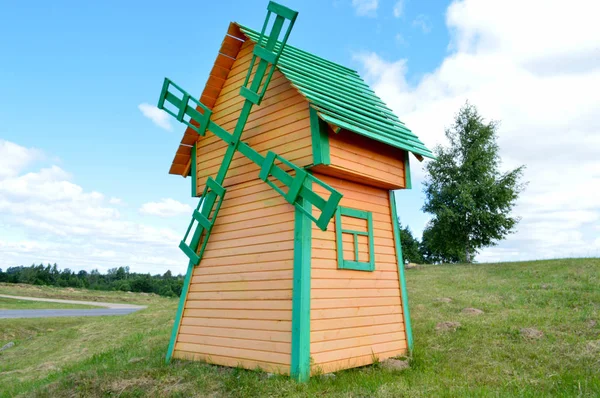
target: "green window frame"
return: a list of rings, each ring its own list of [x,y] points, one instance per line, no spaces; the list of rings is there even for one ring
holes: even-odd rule
[[[336,212],[336,219],[335,223],[337,250],[338,269],[346,269],[372,272],[375,268],[374,249],[373,224],[372,212],[350,208],[339,206]],[[359,231],[351,229],[345,229],[342,224],[342,216],[366,220],[367,222],[367,231]],[[353,235],[354,248],[354,260],[344,259],[343,244],[343,234]],[[359,261],[358,244],[358,236],[368,236],[369,261]]]

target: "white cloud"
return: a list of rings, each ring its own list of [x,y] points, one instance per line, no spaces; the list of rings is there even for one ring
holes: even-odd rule
[[[423,33],[428,33],[431,31],[432,27],[431,23],[429,19],[426,15],[422,14],[420,14],[413,20],[412,24],[413,26],[421,29]]]
[[[395,18],[398,18],[402,16],[404,8],[404,0],[400,0],[396,2],[393,8],[393,13]]]
[[[525,177],[529,185],[519,200],[514,213],[523,217],[516,232],[498,246],[483,251],[478,260],[510,260],[581,255],[600,255],[598,223],[600,219],[600,125],[600,65],[597,61],[600,54],[600,25],[594,20],[600,9],[598,3],[582,1],[568,4],[543,1],[483,1],[454,1],[448,8],[446,22],[451,33],[450,52],[435,70],[427,74],[414,86],[407,82],[407,63],[405,59],[387,60],[372,52],[356,55],[375,91],[429,147],[445,142],[444,128],[452,123],[454,115],[467,99],[478,107],[484,117],[501,121],[498,140],[505,169],[523,164],[527,166]],[[421,167],[414,165],[413,178],[420,180],[424,176]],[[411,226],[418,232],[423,226]]]
[[[376,16],[376,12],[378,7],[378,0],[352,0],[352,5],[355,9],[356,14],[360,16],[369,16],[373,17]]]
[[[102,193],[85,190],[74,182],[71,175],[56,165],[25,173],[21,171],[26,163],[35,158],[40,151],[4,141],[1,145],[4,156],[0,156],[0,170],[5,170],[0,177],[0,268],[18,265],[27,265],[33,262],[57,263],[62,267],[105,270],[118,265],[129,265],[136,272],[163,272],[167,267],[177,273],[183,271],[186,263],[185,258],[176,247],[182,235],[171,229],[137,222],[125,218],[115,206],[115,198],[107,199]]]
[[[160,109],[153,105],[146,103],[138,104],[138,108],[146,118],[150,119],[154,124],[168,131],[172,131],[174,129],[170,123],[170,116],[164,111]]]
[[[5,140],[0,139],[0,178],[13,176],[22,170],[36,160],[40,159],[42,156],[42,152],[36,149],[26,148]]]
[[[164,198],[157,202],[151,202],[143,204],[140,209],[140,213],[148,215],[154,215],[162,217],[171,217],[179,215],[188,214],[192,214],[192,208],[187,204],[182,203],[176,200],[169,198]]]
[[[111,197],[109,200],[109,204],[118,205],[122,205],[124,203],[122,199],[120,198],[115,197]]]

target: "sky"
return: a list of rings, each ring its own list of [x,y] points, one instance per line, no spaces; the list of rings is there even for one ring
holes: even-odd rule
[[[86,2],[59,1],[2,2],[0,36],[0,267],[57,262],[60,268],[105,270],[127,264],[134,272],[184,272],[188,261],[177,247],[198,199],[190,198],[190,180],[167,174],[184,127],[155,109],[165,75],[195,95],[200,96],[230,20],[259,29],[266,14],[267,1],[178,2],[176,7],[160,1],[109,1]],[[280,1],[300,13],[288,43],[357,70],[388,105],[430,148],[445,144],[444,129],[450,126],[459,107],[469,100],[487,120],[500,120],[498,135],[504,171],[524,164],[527,189],[521,194],[513,213],[521,219],[514,233],[494,247],[483,249],[476,259],[482,262],[600,255],[600,25],[596,20],[600,5],[591,1],[484,1],[348,0]],[[419,237],[431,216],[421,213],[423,165],[412,159],[413,189],[398,192],[398,211],[403,222]]]

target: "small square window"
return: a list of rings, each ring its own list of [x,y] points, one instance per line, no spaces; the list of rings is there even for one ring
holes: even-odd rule
[[[336,234],[338,265],[338,269],[348,269],[364,271],[374,271],[375,265],[374,257],[373,228],[372,213],[367,211],[359,210],[339,206],[336,212],[336,222],[335,226]]]

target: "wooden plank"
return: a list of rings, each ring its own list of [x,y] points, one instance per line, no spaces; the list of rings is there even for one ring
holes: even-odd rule
[[[290,361],[290,354],[285,354],[255,350],[225,347],[204,345],[189,343],[180,343],[178,342],[175,347],[175,351],[184,351],[212,356],[216,355],[249,360],[261,361],[285,365],[289,365]]]
[[[348,349],[357,347],[368,346],[393,342],[402,341],[404,340],[404,331],[398,331],[382,334],[373,334],[369,335],[344,339],[330,340],[319,342],[311,342],[311,355],[330,351]]]
[[[290,279],[294,278],[292,270],[285,270],[281,271],[270,271],[262,272],[240,273],[213,275],[200,275],[193,278],[191,282],[196,283],[223,282],[261,281],[267,280]]]
[[[258,368],[267,372],[285,375],[289,374],[289,365],[274,364],[263,361],[257,361],[217,355],[209,355],[183,351],[182,349],[174,352],[174,358],[187,360],[200,361],[212,364],[231,367],[236,367],[240,366],[246,369],[253,370]]]
[[[342,324],[339,319],[322,319],[311,321],[311,331],[332,330],[336,330],[346,328],[350,328],[370,326],[374,326],[384,324],[388,324],[401,321],[401,316],[398,314],[388,314],[382,315],[369,316],[346,318]]]
[[[324,259],[326,260],[331,259],[337,259],[337,254],[336,250],[323,249],[313,248],[312,252],[312,259]],[[381,262],[386,263],[390,263],[394,261],[396,255],[380,254],[376,251],[375,254],[375,263],[377,264]]]
[[[176,153],[180,155],[187,155],[188,157],[191,156],[191,146],[184,145],[180,145],[178,148]]]
[[[185,169],[186,169],[185,165],[176,164],[172,164],[168,174],[183,175]]]
[[[336,156],[341,156],[347,159],[351,159],[356,157],[369,162],[375,167],[384,166],[389,166],[394,170],[404,170],[404,151],[346,130],[336,133],[330,133],[330,146],[332,151],[336,153]],[[350,155],[351,158],[345,157]]]
[[[275,234],[272,233],[244,238],[240,238],[231,240],[211,240],[211,250],[221,250],[258,245],[262,245],[289,241],[293,241],[293,232],[288,231]]]
[[[399,189],[404,188],[404,181],[401,185],[394,183],[388,182],[350,172],[334,165],[324,166],[326,165],[317,165],[310,169],[313,171],[322,174],[353,181],[358,182],[367,186],[382,188],[388,190]]]
[[[275,284],[273,281],[259,281],[237,282],[207,283],[196,282],[191,284],[190,289],[191,292],[214,292],[237,291],[260,291],[273,290],[290,289],[292,286],[291,278],[290,280],[277,280]]]
[[[230,257],[219,259],[220,258],[206,259],[202,259],[203,267],[210,267],[226,265],[251,264],[278,261],[289,261],[293,260],[293,253],[288,252],[263,253],[258,253],[235,256],[236,257]]]
[[[289,230],[289,223],[294,216],[286,212],[281,214],[275,214],[263,216],[237,223],[233,222],[228,224],[219,224],[214,227],[213,234],[218,236],[224,234],[223,236],[229,236],[232,238],[243,235],[252,234],[255,230],[257,235],[264,231],[270,231],[274,233],[286,230]]]
[[[374,280],[352,279],[312,279],[312,289],[399,289],[398,281],[388,280]]]
[[[395,332],[400,333],[403,339],[404,335],[404,324],[398,321],[394,323],[352,328],[338,329],[318,331],[311,331],[311,343],[315,343],[346,339],[350,339],[358,337],[367,336],[378,334],[391,333]],[[314,348],[311,345],[311,352]]]
[[[289,354],[291,350],[290,343],[271,341],[263,341],[239,338],[232,338],[220,336],[207,336],[191,334],[180,333],[178,339],[178,343],[189,343],[207,346],[214,346],[263,351],[277,353]]]
[[[283,287],[279,290],[259,291],[236,291],[214,292],[190,292],[188,296],[188,300],[278,300],[291,299],[292,295],[291,285],[289,288]]]
[[[335,269],[313,269],[310,276],[314,279],[363,279],[370,280],[374,279],[381,280],[394,280],[398,281],[398,275],[397,270],[390,269],[388,270],[384,270],[378,269],[376,264],[376,270],[372,272],[356,272],[355,270]]]
[[[213,75],[209,75],[209,78],[207,82],[207,86],[210,86],[219,89],[219,93],[223,86],[226,80],[226,79]]]
[[[240,229],[238,228],[228,231],[223,231],[219,230],[220,233],[216,234],[215,233],[211,234],[211,239],[218,241],[240,239],[251,237],[259,237],[263,235],[286,233],[293,231],[293,225],[286,222],[284,223],[279,223],[272,225],[261,227]]]
[[[272,272],[276,271],[289,270],[293,269],[293,263],[290,261],[274,261],[270,262],[230,265],[223,265],[215,267],[198,267],[199,271],[193,275],[231,275],[239,273],[258,272],[263,272],[267,271]]]
[[[320,374],[336,372],[340,370],[348,369],[368,365],[373,363],[374,358],[373,354],[369,355],[365,355],[342,360],[312,365],[312,374]],[[402,355],[407,353],[407,349],[402,349],[400,350],[395,350],[379,353],[374,357],[381,361],[388,358]]]
[[[179,333],[186,334],[208,336],[212,336],[236,338],[263,341],[270,341],[287,343],[291,343],[291,332],[286,332],[266,330],[233,329],[227,328],[193,326],[192,326],[182,326]]]
[[[351,317],[356,317],[380,315],[393,314],[401,314],[402,308],[400,305],[393,306],[392,304],[387,306],[379,306],[371,307],[365,306],[341,308],[329,309],[321,309],[311,310],[311,320],[332,319],[343,319]]]
[[[294,207],[287,203],[283,203],[283,204],[267,208],[250,211],[246,213],[242,213],[234,214],[227,216],[223,216],[219,215],[218,222],[217,220],[218,225],[228,224],[233,222],[237,223],[244,222],[257,219],[257,218],[268,217],[275,215],[284,214],[291,212],[293,212]]]
[[[224,300],[220,301],[210,300],[188,300],[186,303],[186,308],[195,309],[239,309],[274,310],[287,310],[291,311],[292,307],[291,300]]]
[[[363,274],[353,270],[341,270],[337,269],[337,258],[325,259],[315,258],[313,255],[312,268],[316,270],[328,270],[332,272],[344,272],[356,274]],[[376,262],[376,268],[374,272],[393,272],[397,273],[397,263],[389,262]]]
[[[219,53],[215,61],[215,65],[217,65],[222,68],[227,69],[228,73],[228,75],[235,61],[235,57],[232,58],[232,57]],[[217,76],[221,77],[223,76],[219,75]]]
[[[358,297],[356,298],[365,297],[395,297],[399,296],[399,289],[388,288],[370,289],[317,289],[313,288],[311,292],[311,297],[315,299],[328,298],[341,298]]]
[[[186,165],[190,160],[190,155],[176,154],[174,160],[173,159],[173,164],[179,164]]]
[[[313,359],[316,364],[342,360],[345,361],[351,360],[352,358],[369,355],[376,355],[379,353],[391,351],[399,351],[406,349],[406,340],[401,340],[399,341],[394,341],[377,344],[349,348],[324,352],[320,352],[312,354]]]
[[[200,99],[200,103],[201,102],[209,108],[212,109],[214,106],[216,102],[216,98],[205,94],[203,94]]]
[[[238,25],[232,22],[231,22],[228,27],[227,34],[241,40],[242,41],[246,41],[246,37],[241,31]]]
[[[198,309],[186,308],[184,314],[185,317],[209,318],[220,319],[234,319],[239,320],[243,319],[254,320],[266,320],[287,321],[291,321],[291,311],[279,310],[249,310],[245,309],[243,310],[235,309],[237,310],[227,309]]]
[[[210,72],[210,76],[213,76],[217,78],[223,79],[227,79],[228,73],[229,75],[230,69],[224,65],[222,61],[220,66],[216,61]],[[217,58],[217,60],[219,60],[219,56],[223,57],[220,54]]]
[[[183,317],[182,321],[182,325],[193,326],[214,327],[232,329],[239,329],[262,330],[291,332],[291,321],[259,320],[244,320],[209,318],[205,318]]]

